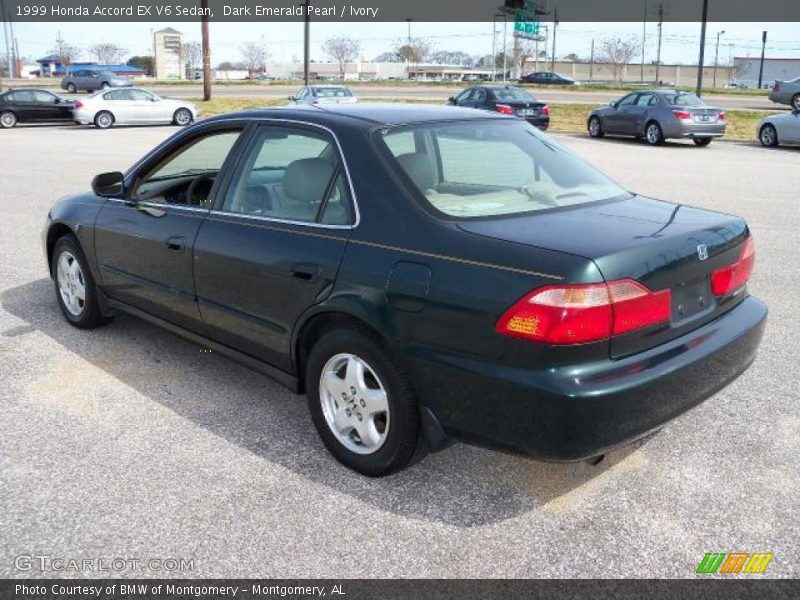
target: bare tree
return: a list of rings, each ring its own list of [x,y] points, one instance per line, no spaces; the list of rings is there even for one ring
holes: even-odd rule
[[[346,64],[354,60],[358,57],[360,50],[360,43],[356,40],[345,37],[334,37],[326,40],[322,45],[322,51],[333,59],[338,65],[339,69],[340,79],[344,79]]]
[[[240,52],[244,60],[243,61],[249,77],[253,77],[254,73],[266,71],[266,64],[269,55],[266,49],[261,43],[249,42],[240,47]]]
[[[68,66],[78,58],[80,54],[78,47],[68,43],[60,35],[55,41],[55,45],[49,52],[56,55],[63,66]]]
[[[200,42],[187,42],[182,45],[181,49],[182,57],[185,65],[186,73],[193,74],[194,70],[200,67],[202,60],[202,48]]]
[[[115,64],[120,63],[128,52],[129,51],[125,48],[113,43],[101,43],[93,45],[89,49],[91,54],[97,57],[98,61],[102,64]]]
[[[536,52],[536,45],[533,40],[521,38],[515,38],[514,43],[512,57],[514,66],[517,70],[518,77],[524,75],[525,64],[528,59],[534,57]]]
[[[614,38],[607,38],[601,42],[601,46],[599,56],[600,62],[607,63],[611,71],[614,82],[621,85],[622,84],[626,65],[638,54],[640,47],[638,43],[630,39]]]
[[[398,45],[395,50],[402,59],[407,62],[409,71],[412,65],[417,65],[426,59],[432,51],[432,44],[430,40],[426,38],[412,38],[409,40],[401,41]]]

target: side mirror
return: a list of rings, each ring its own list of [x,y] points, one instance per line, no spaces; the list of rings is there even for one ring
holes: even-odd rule
[[[121,172],[116,171],[99,174],[94,177],[92,181],[92,189],[95,195],[102,197],[118,197],[122,195],[124,190],[124,178]]]
[[[449,97],[447,101],[449,103],[447,104],[455,105],[456,103],[456,101],[454,97]]]
[[[290,96],[289,95],[288,100],[292,101],[296,101],[296,97],[294,96]]]
[[[609,104],[609,106],[613,108],[617,108],[617,104],[616,101],[610,101]]]

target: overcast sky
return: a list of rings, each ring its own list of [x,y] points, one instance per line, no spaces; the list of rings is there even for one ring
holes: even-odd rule
[[[196,22],[166,22],[162,23],[14,23],[21,56],[37,59],[52,49],[59,32],[66,41],[84,50],[81,60],[92,60],[86,49],[97,42],[114,42],[128,49],[131,54],[150,54],[152,45],[151,32],[167,26],[183,31],[188,41],[200,39],[200,25]],[[214,22],[210,24],[213,63],[241,60],[239,48],[245,41],[264,41],[272,61],[302,60],[303,23],[226,23]],[[800,23],[708,23],[706,64],[713,62],[717,32],[723,30],[720,47],[720,63],[724,64],[733,56],[760,55],[761,30],[769,31],[767,55],[774,57],[800,57]],[[363,55],[368,59],[390,49],[396,41],[407,36],[407,23],[319,23],[311,26],[311,58],[320,61],[327,59],[320,49],[321,43],[328,37],[345,35],[360,40]],[[475,55],[492,53],[492,23],[415,23],[411,24],[413,36],[431,37],[434,50],[459,50]],[[599,40],[612,36],[632,37],[641,40],[642,23],[561,23],[558,28],[556,53],[560,57],[572,52],[588,59],[592,39]],[[663,23],[662,58],[664,62],[697,63],[700,23]],[[646,61],[656,60],[657,24],[647,23]],[[502,47],[502,21],[498,23],[498,52]],[[508,24],[508,45],[512,43],[513,22]]]

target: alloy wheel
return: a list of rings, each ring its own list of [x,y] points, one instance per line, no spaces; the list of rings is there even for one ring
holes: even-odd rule
[[[9,112],[4,112],[0,117],[0,125],[5,128],[10,128],[15,126],[17,121],[16,117],[13,113]]]
[[[175,121],[177,125],[184,126],[188,125],[191,122],[192,118],[191,114],[188,110],[184,109],[179,109],[175,115]]]
[[[589,123],[589,132],[592,137],[597,137],[600,132],[600,124],[598,118],[592,118]]]
[[[112,126],[113,120],[109,113],[103,112],[96,117],[96,121],[98,126],[102,128],[108,128]]]
[[[372,454],[382,447],[386,439],[390,423],[390,412],[387,392],[375,371],[367,362],[353,354],[343,353],[335,355],[327,361],[320,375],[319,390],[323,414],[329,428],[344,447],[357,454]]]
[[[792,106],[795,110],[800,111],[800,94],[798,94],[793,97],[791,102]]]
[[[660,128],[657,124],[653,123],[647,127],[646,136],[647,142],[654,145],[659,143],[661,137],[661,133]]]
[[[63,251],[58,258],[57,267],[57,279],[60,296],[67,311],[74,316],[80,316],[84,311],[86,299],[86,285],[83,272],[78,261],[73,254],[67,251]]]
[[[761,129],[760,138],[762,145],[767,146],[772,146],[776,145],[777,139],[777,135],[776,131],[772,125],[766,125]]]

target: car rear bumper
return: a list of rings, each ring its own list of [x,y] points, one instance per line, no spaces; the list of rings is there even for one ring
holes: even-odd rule
[[[688,125],[681,125],[678,135],[685,138],[697,138],[720,137],[724,135],[726,130],[726,124],[710,124],[706,125],[702,124],[692,124]]]
[[[528,118],[524,118],[527,122],[545,132],[549,127],[550,123],[550,117],[532,117]]]
[[[543,369],[523,369],[451,355],[431,354],[410,358],[419,397],[435,416],[449,437],[481,445],[522,452],[546,460],[578,460],[597,455],[639,439],[702,402],[739,376],[753,360],[762,336],[767,313],[767,307],[755,297],[748,297],[725,315],[686,335],[641,353],[621,359]]]

